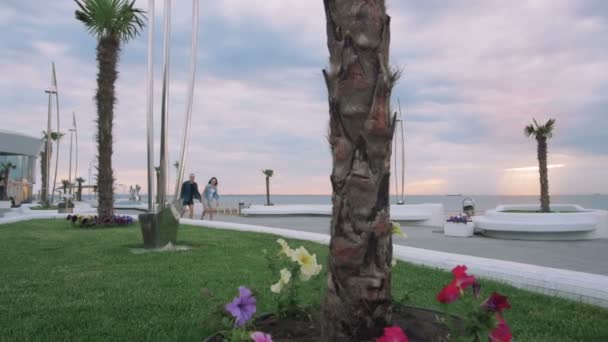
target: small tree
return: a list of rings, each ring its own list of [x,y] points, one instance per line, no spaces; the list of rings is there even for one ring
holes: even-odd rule
[[[544,125],[539,125],[535,119],[533,119],[533,124],[526,126],[524,132],[526,137],[534,136],[537,141],[537,156],[539,163],[540,186],[541,194],[540,200],[541,204],[541,212],[550,212],[550,207],[549,186],[548,179],[547,156],[548,151],[547,148],[547,140],[552,138],[556,119],[549,119]]]
[[[82,185],[85,181],[85,179],[81,177],[79,177],[74,180],[78,183],[77,194],[77,201],[82,201]]]
[[[48,206],[49,196],[50,189],[47,183],[47,166],[51,166],[47,164],[47,147],[50,152],[50,156],[48,158],[52,158],[52,141],[57,141],[61,139],[64,135],[64,133],[52,131],[51,134],[50,141],[47,132],[43,131],[42,133],[43,137],[42,139],[44,143],[44,149],[40,153],[41,182],[42,184],[41,197],[41,201],[44,206]]]
[[[269,206],[271,205],[270,200],[269,181],[270,177],[272,177],[274,173],[275,172],[271,169],[265,169],[267,170],[262,170],[263,173],[266,177],[266,195],[267,201],[266,205]]]
[[[3,187],[2,186],[2,191],[0,194],[0,199],[4,200],[8,200],[8,188],[10,177],[10,171],[14,169],[16,169],[16,165],[15,165],[10,162],[6,162],[8,163],[2,163],[0,166],[0,181],[2,181]]]
[[[70,186],[70,182],[68,180],[64,179],[61,180],[62,184],[63,193],[66,194],[69,186]]]

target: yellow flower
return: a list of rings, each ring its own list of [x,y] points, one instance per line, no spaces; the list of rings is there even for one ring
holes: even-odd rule
[[[282,239],[278,239],[277,242],[281,247],[280,255],[281,254],[285,254],[285,255],[293,260],[293,258],[294,250],[290,248],[286,241]]]
[[[403,231],[399,223],[394,221],[392,223],[392,234],[395,235],[405,238],[407,238],[407,236]]]
[[[285,285],[286,285],[290,282],[291,278],[292,275],[290,271],[286,269],[282,269],[280,272],[280,277],[279,281],[270,288],[273,293],[280,293]]]
[[[304,247],[300,247],[294,251],[294,255],[293,260],[297,262],[301,266],[300,271],[300,279],[303,281],[308,281],[312,277],[318,275],[322,269],[322,265],[318,265],[316,255],[311,255]]]

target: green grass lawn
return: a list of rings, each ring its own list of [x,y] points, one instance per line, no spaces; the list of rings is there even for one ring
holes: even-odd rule
[[[279,276],[270,273],[261,250],[275,251],[278,246],[274,236],[186,227],[179,230],[180,243],[193,246],[192,250],[184,252],[133,254],[129,249],[141,246],[141,237],[138,226],[98,230],[75,229],[62,219],[25,222],[0,226],[0,257],[3,262],[0,278],[0,341],[200,341],[202,337],[214,332],[217,328],[209,323],[211,311],[235,297],[238,285],[245,285],[257,291],[259,312],[271,311],[274,304],[269,287]],[[488,281],[481,281],[485,295],[495,290],[508,295],[513,308],[505,314],[517,341],[608,341],[608,310],[535,294]],[[399,263],[394,272],[394,294],[397,299],[408,293],[412,304],[436,308],[435,295],[452,277],[446,272]],[[307,284],[301,299],[315,306],[321,305],[324,280],[322,276]],[[301,242],[310,250],[315,252],[324,265],[328,248],[313,243]],[[201,295],[202,288],[209,288],[213,294],[211,298]],[[301,243],[289,241],[293,247]]]

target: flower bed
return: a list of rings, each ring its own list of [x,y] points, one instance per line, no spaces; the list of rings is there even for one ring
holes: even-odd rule
[[[217,312],[218,316],[224,316],[221,320],[223,329],[214,335],[205,338],[203,342],[277,342],[281,341],[300,342],[315,342],[321,338],[321,324],[322,314],[313,311],[299,303],[297,294],[300,282],[306,282],[320,274],[323,266],[318,264],[316,256],[301,246],[293,250],[284,239],[277,239],[281,251],[273,255],[264,250],[269,270],[274,274],[278,274],[279,280],[270,286],[270,291],[277,295],[275,312],[256,316],[258,303],[253,291],[244,286],[238,287],[239,295]],[[504,342],[511,341],[512,335],[503,315],[503,311],[511,307],[505,296],[495,292],[485,300],[481,296],[481,286],[474,276],[467,274],[467,266],[456,266],[452,271],[453,280],[438,293],[435,299],[444,306],[444,312],[395,305],[391,326],[384,327],[384,335],[377,338],[375,342],[445,341],[454,340]],[[459,317],[450,314],[447,304],[460,303]],[[394,234],[402,231],[396,224],[393,228]]]
[[[126,215],[115,215],[101,218],[97,216],[89,215],[69,215],[65,218],[72,224],[70,225],[80,228],[102,228],[123,227],[132,225],[134,223],[134,219],[130,216]]]

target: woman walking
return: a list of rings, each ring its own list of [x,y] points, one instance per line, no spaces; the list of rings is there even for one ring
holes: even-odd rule
[[[212,177],[209,181],[204,190],[202,202],[203,202],[203,211],[201,219],[204,220],[205,214],[209,213],[210,220],[213,220],[213,215],[216,210],[218,205],[219,195],[217,188],[218,186],[218,181],[216,177]]]

